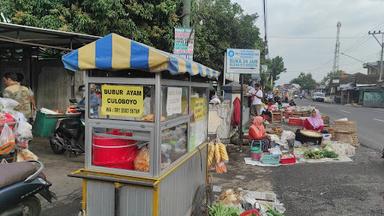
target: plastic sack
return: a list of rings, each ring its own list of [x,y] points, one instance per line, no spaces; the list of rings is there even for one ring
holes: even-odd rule
[[[8,98],[0,98],[0,105],[2,110],[15,110],[13,109],[19,105],[19,103],[18,102],[12,99]]]
[[[38,159],[38,158],[34,153],[27,149],[23,149],[19,151],[18,150],[17,158],[17,162],[27,161],[29,160],[33,160],[37,161]]]
[[[31,140],[33,138],[32,131],[32,125],[25,121],[20,121],[18,125],[16,130],[16,134],[19,139],[27,139]]]
[[[286,145],[287,143],[288,145],[288,141],[286,140],[291,140],[293,139],[294,141],[295,137],[295,133],[291,131],[285,131],[285,130],[282,132],[281,139],[282,144]]]
[[[15,148],[15,137],[13,133],[11,128],[6,124],[5,123],[2,131],[0,135],[0,155],[3,155],[8,154],[14,150]]]
[[[142,147],[144,148],[141,148],[137,156],[134,161],[134,164],[135,170],[145,172],[149,172],[150,166],[150,155],[149,151],[147,147]]]

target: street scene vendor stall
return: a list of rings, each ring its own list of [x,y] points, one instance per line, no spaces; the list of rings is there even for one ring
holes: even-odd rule
[[[189,215],[198,189],[205,186],[207,174],[207,167],[208,101],[209,79],[216,79],[220,73],[200,64],[182,59],[173,55],[125,38],[115,34],[111,34],[64,56],[63,61],[66,68],[75,71],[84,71],[86,91],[86,101],[85,168],[72,173],[71,176],[83,179],[83,201],[82,210],[88,215]],[[91,106],[93,97],[100,97],[101,103],[97,106]]]

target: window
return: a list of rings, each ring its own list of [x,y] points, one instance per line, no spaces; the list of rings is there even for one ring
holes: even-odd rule
[[[187,153],[187,123],[184,123],[171,128],[162,130],[161,135],[161,169],[164,169],[168,167],[172,163]]]
[[[97,166],[143,172],[150,172],[150,151],[149,147],[150,139],[150,132],[124,129],[110,128],[92,128],[92,165]]]
[[[162,119],[164,120],[168,120],[179,117],[184,115],[184,116],[188,115],[188,87],[162,87]]]
[[[154,86],[144,85],[99,84],[89,84],[89,118],[96,119],[109,119],[154,122],[154,112],[155,90]]]

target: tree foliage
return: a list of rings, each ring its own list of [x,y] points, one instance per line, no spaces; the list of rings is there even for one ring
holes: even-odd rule
[[[292,84],[293,83],[298,84],[300,85],[302,89],[307,90],[311,90],[315,89],[317,84],[315,80],[312,78],[312,74],[310,73],[305,74],[306,73],[302,73],[304,72],[300,73],[298,77],[293,79],[290,83]]]
[[[181,5],[180,1],[174,0],[153,0],[149,1],[129,0],[3,0],[0,9],[5,15],[11,19],[12,23],[60,30],[78,32],[103,36],[109,33],[113,32],[153,46],[168,51],[172,51],[173,37],[174,27],[179,25],[180,19],[179,17]]]
[[[112,32],[169,52],[173,50],[174,27],[181,26],[182,12],[182,1],[176,0],[150,0],[146,1],[138,0],[2,0],[0,11],[14,23],[24,25],[90,34],[102,36]],[[223,71],[224,63],[224,54],[227,48],[252,49],[259,49],[261,53],[261,63],[265,64],[264,53],[264,43],[256,26],[257,14],[245,14],[239,4],[233,3],[229,0],[194,0],[192,5],[191,26],[195,30],[194,60],[217,70]],[[276,57],[270,62],[274,80],[278,79],[280,73],[285,71],[284,64],[281,57]]]
[[[267,59],[266,61],[268,68],[268,73],[270,76],[270,78],[268,79],[272,80],[273,85],[274,83],[274,82],[280,78],[280,74],[286,72],[287,69],[284,66],[284,62],[282,57],[278,56],[275,57],[271,59]]]
[[[193,3],[192,24],[195,30],[195,45],[194,58],[195,60],[218,70],[223,71],[224,61],[224,54],[227,48],[254,49],[260,49],[263,53],[263,42],[260,36],[259,29],[255,26],[255,22],[258,17],[256,13],[250,15],[244,14],[242,8],[237,3],[233,3],[229,0],[218,0],[214,1],[204,0],[198,0]]]

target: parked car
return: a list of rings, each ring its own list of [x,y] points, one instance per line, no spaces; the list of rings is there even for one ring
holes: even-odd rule
[[[312,99],[313,101],[324,102],[325,100],[325,93],[319,92],[315,92],[314,94],[313,92]]]

